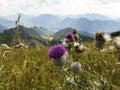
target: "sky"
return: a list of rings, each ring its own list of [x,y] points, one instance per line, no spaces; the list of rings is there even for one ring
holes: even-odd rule
[[[100,14],[111,17],[112,18],[120,18],[120,0],[0,0],[0,16],[4,16],[13,15],[17,13],[22,13],[24,14],[37,16],[37,15],[49,13],[49,14],[62,15],[74,15],[78,14],[95,13]]]

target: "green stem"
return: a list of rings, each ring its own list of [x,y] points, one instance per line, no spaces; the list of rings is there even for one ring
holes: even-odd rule
[[[98,53],[101,59],[101,54],[100,49],[98,49]]]
[[[67,82],[66,72],[65,71],[63,66],[62,69],[64,77],[63,90],[68,90],[68,88],[66,84]]]
[[[62,67],[63,74],[65,79],[65,83],[67,81],[65,69],[64,71],[64,67]]]

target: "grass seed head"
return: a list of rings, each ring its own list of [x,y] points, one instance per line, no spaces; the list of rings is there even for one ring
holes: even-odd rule
[[[0,50],[7,51],[5,50],[10,50],[10,47],[6,44],[1,44],[0,48],[2,49]]]

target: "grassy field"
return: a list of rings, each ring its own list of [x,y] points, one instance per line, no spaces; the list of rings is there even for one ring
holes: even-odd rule
[[[12,49],[7,52],[6,52],[4,56],[2,51],[0,54],[0,90],[120,90],[120,63],[118,62],[116,53],[106,50],[108,51],[101,52],[101,54],[99,54],[97,49],[93,47],[93,42],[87,42],[89,43],[85,43],[85,45],[90,48],[85,52],[83,53],[77,53],[78,62],[80,62],[82,66],[82,71],[81,73],[76,75],[75,76],[73,72],[71,72],[70,68],[66,68],[64,65],[64,69],[59,67],[54,66],[51,59],[49,59],[47,55],[48,49],[50,47],[43,46],[25,49],[23,48]],[[72,52],[69,52],[69,61],[74,61],[72,56],[74,56]]]

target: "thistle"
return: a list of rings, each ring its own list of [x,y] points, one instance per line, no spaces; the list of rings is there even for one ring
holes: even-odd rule
[[[62,66],[66,63],[68,56],[68,54],[64,46],[60,44],[58,44],[53,46],[49,49],[48,54],[48,56],[53,59],[53,61],[54,65],[58,66]]]
[[[74,29],[73,32],[72,31],[75,41],[79,40],[79,35],[77,31],[77,30]]]
[[[105,45],[104,33],[99,32],[101,33],[96,33],[95,38],[95,47],[99,49],[103,49]]]
[[[80,73],[82,71],[81,66],[81,64],[80,63],[76,61],[77,62],[72,63],[71,66],[71,70],[76,74]]]
[[[73,42],[74,41],[74,37],[72,33],[67,33],[65,37],[67,37],[65,38],[69,40],[69,42]]]

